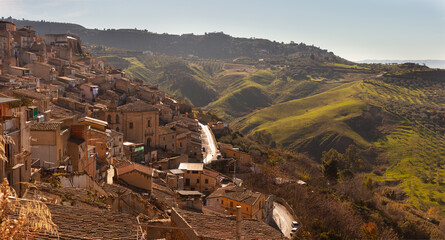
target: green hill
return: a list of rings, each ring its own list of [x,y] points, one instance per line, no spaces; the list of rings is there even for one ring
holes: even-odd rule
[[[389,74],[379,79],[371,79],[344,83],[336,87],[315,95],[270,106],[237,119],[234,123],[235,128],[246,134],[253,136],[255,132],[264,131],[271,134],[273,139],[287,149],[299,152],[307,152],[316,157],[321,157],[321,152],[334,148],[343,152],[349,144],[354,144],[364,149],[373,149],[375,156],[372,161],[379,159],[380,163],[370,167],[382,166],[371,175],[383,185],[399,185],[407,195],[409,203],[426,212],[430,207],[439,206],[445,213],[445,137],[445,102],[443,82],[445,75],[443,71],[410,71],[401,73],[399,68],[395,74]]]
[[[344,83],[339,86],[322,93],[299,99],[289,101],[271,106],[250,114],[235,121],[234,126],[242,132],[246,134],[252,134],[258,131],[265,131],[271,134],[278,143],[292,150],[307,151],[314,153],[321,151],[320,145],[326,145],[326,148],[335,147],[344,150],[347,146],[353,142],[362,147],[366,147],[370,144],[368,140],[358,133],[351,129],[347,122],[350,119],[358,117],[368,110],[369,106],[358,97],[358,82]],[[316,140],[318,141],[314,149],[309,149],[313,145],[307,140]]]
[[[352,143],[367,151],[368,161],[367,172],[377,168],[372,175],[374,179],[382,184],[399,185],[407,195],[408,201],[416,207],[425,211],[432,206],[440,206],[445,212],[445,174],[443,169],[445,152],[444,140],[445,112],[444,71],[432,71],[426,67],[412,64],[394,65],[362,65],[284,58],[278,61],[275,57],[260,62],[247,58],[228,60],[193,59],[164,56],[149,56],[136,51],[128,51],[111,48],[91,47],[93,54],[104,57],[111,64],[124,66],[128,75],[142,79],[152,84],[157,84],[168,93],[185,99],[196,106],[215,112],[226,121],[246,135],[253,136],[255,132],[263,131],[271,134],[273,140],[286,149],[296,152],[306,152],[316,159],[320,158],[322,152],[334,148],[342,152]]]

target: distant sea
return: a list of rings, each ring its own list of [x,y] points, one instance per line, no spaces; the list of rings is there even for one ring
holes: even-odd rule
[[[431,68],[438,68],[445,69],[445,60],[363,60],[359,61],[355,61],[355,62],[360,63],[380,63],[384,64],[393,63],[399,63],[397,64],[404,63],[416,63],[421,65],[425,64],[427,66]]]

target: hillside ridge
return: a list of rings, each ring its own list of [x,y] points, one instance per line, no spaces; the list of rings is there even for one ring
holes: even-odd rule
[[[259,58],[274,56],[279,57],[288,57],[296,54],[300,57],[308,58],[315,57],[329,59],[334,62],[344,63],[348,61],[320,48],[302,43],[298,44],[294,43],[285,44],[265,39],[233,37],[222,32],[211,32],[203,35],[185,34],[180,35],[152,33],[147,30],[127,29],[89,29],[77,24],[41,21],[21,20],[13,19],[13,21],[18,27],[33,26],[36,31],[39,35],[54,33],[70,33],[77,34],[86,44],[95,45],[103,45],[111,47],[155,53],[165,54],[173,56],[196,56],[202,58],[231,59],[242,57]]]

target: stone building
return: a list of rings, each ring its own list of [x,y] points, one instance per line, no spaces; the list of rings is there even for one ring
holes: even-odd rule
[[[158,145],[157,138],[159,123],[159,110],[153,107],[153,106],[141,101],[130,103],[120,106],[115,109],[108,110],[105,114],[105,120],[109,123],[110,128],[123,133],[124,141],[136,143],[143,143],[147,152],[150,148],[154,148]]]

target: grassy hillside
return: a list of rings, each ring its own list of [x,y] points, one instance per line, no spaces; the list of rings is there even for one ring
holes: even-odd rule
[[[351,83],[344,83],[336,87],[319,94],[278,104],[272,106],[250,114],[242,118],[238,119],[235,123],[235,127],[239,129],[244,133],[249,134],[259,131],[265,131],[271,134],[277,143],[294,150],[302,150],[298,148],[307,143],[306,140],[321,137],[319,145],[331,138],[329,146],[342,145],[345,149],[351,140],[360,146],[365,147],[369,146],[370,142],[354,130],[347,124],[347,120],[357,117],[363,114],[368,108],[367,104],[358,98],[359,89],[357,81]],[[338,143],[334,142],[337,137]]]
[[[289,150],[308,153],[318,159],[323,151],[335,148],[342,152],[352,143],[364,149],[373,149],[377,163],[370,163],[367,169],[379,168],[372,174],[374,179],[382,184],[399,185],[406,194],[408,200],[414,206],[425,211],[432,206],[440,206],[444,210],[445,173],[443,169],[445,152],[443,127],[445,123],[445,90],[443,72],[431,71],[422,66],[406,64],[402,65],[359,65],[285,59],[281,64],[273,64],[273,60],[269,59],[262,63],[254,62],[248,59],[238,59],[231,61],[196,59],[188,59],[165,56],[149,56],[138,52],[99,47],[95,51],[95,55],[103,56],[110,63],[124,66],[128,75],[142,79],[151,84],[157,84],[168,93],[187,100],[196,106],[215,112],[242,133],[253,136],[255,132],[270,133],[274,141]]]
[[[377,171],[373,174],[376,180],[386,184],[399,184],[407,195],[410,202],[415,206],[425,211],[434,206],[440,206],[442,211],[445,212],[445,159],[444,114],[445,102],[442,96],[444,89],[439,73],[439,80],[430,75],[426,78],[415,77],[416,84],[406,84],[409,80],[369,81],[361,84],[361,88],[369,97],[370,101],[384,107],[389,111],[400,116],[403,120],[401,125],[389,134],[374,143],[385,150],[384,156],[388,161],[388,166],[381,171]]]
[[[444,78],[444,72],[425,71],[401,72],[398,69],[397,73],[374,79],[362,80],[349,82],[315,95],[274,105],[252,113],[236,120],[233,125],[245,134],[254,135],[255,132],[264,131],[271,134],[273,139],[286,148],[299,152],[309,152],[312,156],[320,157],[321,151],[333,148],[343,151],[351,143],[364,148],[374,148],[381,165],[372,175],[381,184],[391,186],[400,186],[406,194],[408,202],[425,212],[432,207],[439,207],[445,213],[445,139],[444,135],[445,115]]]
[[[145,55],[139,52],[100,46],[92,46],[88,49],[93,55],[103,58],[111,65],[123,67],[129,76],[142,79],[151,84],[157,84],[170,94],[187,100],[195,106],[204,107],[208,110],[214,111],[226,121],[231,121],[236,118],[244,116],[254,111],[274,104],[308,96],[335,86],[335,84],[324,84],[321,80],[327,80],[326,78],[309,76],[307,73],[315,74],[318,70],[318,63],[310,63],[306,66],[315,65],[312,69],[305,68],[303,76],[290,76],[286,71],[294,66],[288,68],[272,65],[268,62],[264,64],[240,63],[239,59],[235,61],[208,60],[198,59],[187,59],[165,56],[153,56]],[[332,66],[321,66],[327,69],[339,69],[333,63]]]

